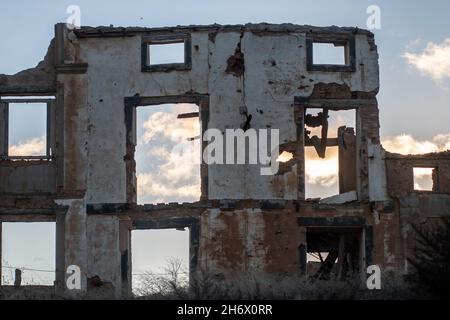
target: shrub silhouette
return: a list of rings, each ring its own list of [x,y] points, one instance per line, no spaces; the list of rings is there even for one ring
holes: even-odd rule
[[[441,219],[438,224],[432,227],[420,227],[413,224],[413,229],[416,235],[416,244],[411,258],[408,258],[408,262],[412,265],[413,269],[410,275],[410,279],[414,282],[416,286],[430,294],[431,298],[438,299],[450,299],[450,218]]]

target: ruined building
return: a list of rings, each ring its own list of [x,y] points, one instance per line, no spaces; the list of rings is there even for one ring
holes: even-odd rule
[[[407,258],[413,242],[411,228],[412,223],[427,223],[449,212],[450,204],[450,153],[405,156],[386,152],[380,144],[378,107],[376,98],[379,88],[378,53],[373,34],[365,30],[350,28],[260,24],[222,26],[218,25],[157,28],[84,27],[71,31],[63,24],[58,24],[47,54],[37,67],[11,75],[0,75],[0,222],[56,222],[56,276],[55,289],[64,292],[67,266],[78,265],[82,271],[82,295],[91,289],[93,281],[103,284],[116,297],[129,296],[131,289],[131,231],[141,229],[190,228],[190,273],[204,271],[225,278],[246,272],[257,276],[310,274],[307,254],[315,252],[328,253],[320,267],[322,271],[336,263],[340,273],[350,269],[364,273],[367,265],[377,264],[383,268],[405,272],[408,268]],[[277,175],[262,176],[258,165],[201,165],[201,199],[196,203],[138,205],[136,199],[136,109],[165,103],[192,103],[198,106],[199,113],[184,116],[199,117],[202,133],[211,128],[222,130],[233,128],[280,129],[280,151],[292,153],[293,159],[281,164]],[[10,103],[43,102],[47,104],[47,155],[42,157],[8,156],[8,107]],[[321,200],[305,199],[305,147],[313,147],[322,158],[329,147],[339,147],[339,195]],[[184,43],[184,63],[155,64],[148,62],[152,45]],[[344,49],[345,64],[315,64],[313,48],[316,43],[328,43]],[[354,109],[356,116],[356,128],[340,127],[337,133],[328,129],[328,112]],[[413,167],[433,169],[433,188],[429,191],[414,190]],[[321,135],[313,135],[306,127],[320,129]]]

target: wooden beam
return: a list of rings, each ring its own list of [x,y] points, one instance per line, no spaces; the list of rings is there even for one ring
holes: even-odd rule
[[[179,114],[177,117],[177,119],[183,119],[194,118],[198,118],[199,116],[199,112],[191,112],[193,113],[189,113]]]
[[[200,140],[201,136],[200,135],[198,136],[192,137],[187,139],[187,141],[192,142],[190,141]]]
[[[357,109],[364,106],[377,106],[377,102],[376,99],[311,99],[306,101],[302,101],[298,98],[296,98],[296,103],[308,109],[312,108],[316,108],[334,110],[346,110]]]
[[[339,239],[338,259],[337,266],[337,276],[338,280],[341,280],[343,277],[343,270],[345,255],[345,235],[341,235]]]
[[[338,139],[336,138],[328,138],[327,141],[327,147],[334,147],[339,146]],[[305,147],[312,147],[316,146],[314,144],[310,142],[306,142],[305,145]]]

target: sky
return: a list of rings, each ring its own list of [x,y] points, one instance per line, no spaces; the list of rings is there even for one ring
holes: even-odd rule
[[[14,277],[15,267],[26,268],[22,273],[22,284],[27,285],[40,284],[47,285],[51,285],[55,279],[55,274],[47,271],[55,270],[55,223],[2,223],[2,257],[3,263],[1,285],[10,285],[14,283]],[[34,271],[36,270],[45,270],[43,271]],[[34,270],[26,270],[28,269],[36,269]]]
[[[377,5],[381,11],[381,28],[374,31],[379,54],[381,88],[378,95],[382,143],[387,150],[405,154],[430,152],[450,149],[450,105],[450,18],[450,0],[418,1],[396,0],[348,0],[334,1],[316,0],[312,1],[290,0],[267,1],[261,0],[237,1],[233,0],[223,1],[202,0],[194,1],[103,1],[47,0],[35,1],[15,0],[1,3],[0,12],[0,74],[13,74],[24,69],[34,67],[44,56],[54,33],[54,24],[66,21],[69,15],[66,10],[69,5],[78,5],[81,10],[81,24],[85,26],[141,26],[154,27],[195,24],[240,24],[253,22],[309,24],[319,26],[333,25],[365,28],[368,17],[367,8],[371,5]],[[152,121],[167,121],[183,108],[187,110],[193,106],[168,106],[140,111],[141,151],[143,157],[151,151],[156,162],[138,164],[138,172],[143,202],[156,202],[170,200],[174,197],[185,200],[197,197],[195,190],[198,186],[194,173],[189,181],[179,181],[187,190],[183,195],[167,192],[175,186],[163,188],[171,178],[170,173],[179,170],[194,172],[195,167],[173,168],[174,155],[155,144],[154,138],[162,139],[168,144],[173,143],[172,138],[156,127]],[[18,110],[15,117],[11,119],[13,128],[11,146],[13,153],[40,154],[46,149],[42,121],[36,121],[43,115],[28,115],[33,121],[24,123],[23,111]],[[336,152],[329,150],[329,160],[320,160],[310,151],[307,160],[311,169],[307,180],[311,198],[324,191],[329,195],[334,194],[338,184],[335,176]],[[136,245],[144,248],[153,239],[140,237]],[[195,123],[180,125],[191,134],[195,129]],[[162,166],[168,170],[166,175],[155,175]],[[24,233],[18,232],[3,234],[4,239],[13,233],[17,239]],[[17,254],[11,254],[11,258],[17,259],[17,263],[24,264]],[[173,255],[181,255],[175,249]],[[352,121],[346,118],[344,124]],[[153,195],[157,189],[159,196]]]
[[[194,202],[200,199],[200,157],[201,153],[200,138],[188,142],[189,138],[200,137],[200,125],[199,118],[177,119],[177,114],[198,112],[198,106],[191,104],[179,104],[177,105],[167,105],[140,107],[137,110],[137,130],[136,167],[138,186],[137,196],[139,204],[180,202]]]

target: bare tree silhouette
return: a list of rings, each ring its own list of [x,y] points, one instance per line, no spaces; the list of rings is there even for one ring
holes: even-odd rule
[[[408,258],[408,262],[412,265],[413,269],[411,273],[410,278],[419,288],[425,290],[430,294],[432,298],[439,299],[450,299],[450,218],[443,218],[438,224],[432,227],[420,227],[414,224],[413,228],[417,237],[415,246],[412,257]]]

